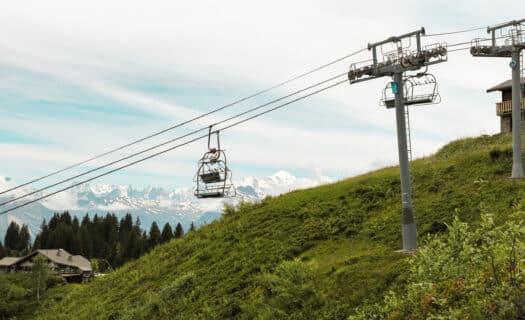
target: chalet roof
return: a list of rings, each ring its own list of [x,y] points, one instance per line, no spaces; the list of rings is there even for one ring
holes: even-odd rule
[[[40,249],[35,251],[27,256],[18,260],[16,264],[22,263],[27,260],[39,253],[41,254],[51,261],[57,264],[64,265],[77,268],[84,272],[91,272],[92,270],[91,263],[84,257],[80,255],[72,255],[63,249]]]
[[[38,252],[45,256],[50,260],[56,263],[60,264],[79,268],[82,271],[92,271],[91,263],[87,259],[80,255],[72,255],[66,251],[62,249],[39,249]]]
[[[512,86],[512,80],[507,80],[491,88],[487,89],[487,93],[488,93],[496,91],[501,91],[506,89],[510,89]],[[524,84],[525,82],[525,77],[523,78],[521,78],[521,84]]]
[[[16,262],[22,258],[19,257],[5,257],[1,259],[0,260],[0,267],[9,267],[16,263]]]

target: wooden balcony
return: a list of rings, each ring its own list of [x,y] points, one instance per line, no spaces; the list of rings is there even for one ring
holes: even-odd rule
[[[504,114],[511,114],[512,112],[512,101],[502,101],[504,102],[496,103],[496,111],[498,116],[500,116]],[[525,110],[525,99],[522,99],[521,102],[521,110]]]

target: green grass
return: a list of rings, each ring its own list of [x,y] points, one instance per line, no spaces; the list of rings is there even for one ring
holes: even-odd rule
[[[33,319],[37,309],[45,307],[55,303],[60,300],[62,296],[69,292],[73,287],[65,285],[62,278],[57,276],[51,276],[48,280],[46,285],[48,289],[42,292],[40,301],[37,301],[35,289],[35,283],[31,273],[19,273],[13,274],[7,273],[0,273],[0,319]]]
[[[387,289],[401,285],[405,279],[401,266],[406,256],[393,252],[400,249],[400,185],[398,168],[392,167],[321,187],[293,192],[252,205],[243,205],[235,210],[228,210],[222,218],[184,237],[160,246],[145,256],[124,266],[115,272],[88,285],[72,287],[61,300],[49,304],[35,312],[36,319],[220,319],[228,318],[247,319],[344,319],[365,301],[380,301]],[[414,186],[414,204],[419,236],[444,231],[455,215],[475,225],[484,211],[494,213],[501,222],[525,196],[525,181],[508,179],[512,164],[511,135],[498,135],[460,140],[451,143],[432,156],[414,161],[412,167]]]

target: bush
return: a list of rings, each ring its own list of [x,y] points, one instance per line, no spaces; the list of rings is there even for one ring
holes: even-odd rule
[[[498,148],[494,148],[489,151],[489,155],[492,161],[499,159],[501,157],[503,157],[508,158],[512,156],[513,152],[512,148],[506,148],[502,150],[503,149]]]
[[[430,237],[414,257],[408,260],[408,284],[402,291],[391,291],[386,295],[382,304],[368,305],[358,309],[355,315],[349,317],[349,319],[421,319],[425,318],[500,319],[523,319],[525,315],[523,304],[525,300],[525,282],[523,258],[525,254],[525,225],[522,218],[525,214],[520,212],[501,226],[496,226],[490,215],[483,215],[479,228],[474,230],[456,217],[445,235]]]

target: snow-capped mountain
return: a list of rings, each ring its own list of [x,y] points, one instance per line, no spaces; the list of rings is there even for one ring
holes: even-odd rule
[[[43,219],[49,220],[53,213],[67,210],[71,213],[80,217],[86,214],[100,214],[104,215],[108,212],[115,213],[119,218],[129,212],[136,218],[140,219],[142,228],[148,229],[154,220],[162,227],[165,223],[175,224],[179,222],[186,227],[193,221],[197,225],[213,221],[219,217],[225,202],[234,203],[241,201],[258,201],[267,196],[273,196],[294,190],[315,186],[329,181],[297,178],[286,171],[280,171],[273,175],[266,177],[247,177],[235,183],[237,194],[236,198],[224,199],[210,199],[200,200],[195,198],[191,187],[172,190],[150,187],[138,189],[131,186],[99,185],[85,184],[28,206],[0,216],[0,239],[3,239],[6,229],[11,221],[28,225],[32,234],[36,234]],[[0,196],[0,203],[31,192],[31,188],[24,188]],[[0,177],[0,190],[6,190],[17,184],[8,178]],[[8,208],[32,198],[29,197],[5,206]],[[34,194],[33,199],[41,195]]]

